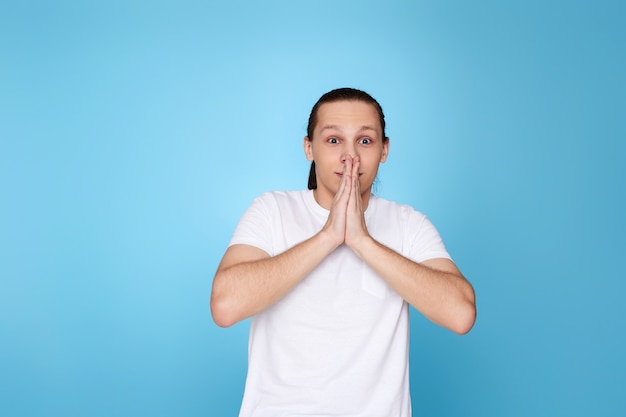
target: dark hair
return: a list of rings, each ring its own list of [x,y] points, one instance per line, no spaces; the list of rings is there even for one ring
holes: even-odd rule
[[[317,122],[317,114],[321,105],[327,103],[341,101],[358,101],[370,104],[375,108],[378,113],[383,135],[383,142],[387,142],[388,138],[385,133],[385,120],[383,111],[381,106],[372,96],[365,92],[354,88],[338,88],[330,91],[321,96],[319,100],[315,104],[312,109],[309,117],[307,129],[307,137],[310,142],[313,138],[313,131]],[[315,170],[315,162],[313,161],[311,165],[308,182],[308,189],[317,189],[317,180]]]

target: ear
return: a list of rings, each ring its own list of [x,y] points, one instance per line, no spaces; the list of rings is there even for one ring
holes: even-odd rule
[[[384,163],[386,160],[388,156],[389,150],[390,140],[387,136],[387,140],[383,143],[383,147],[381,155],[380,163]]]
[[[308,136],[304,136],[303,146],[306,158],[309,161],[313,161],[312,146],[312,142],[313,141],[309,140]]]

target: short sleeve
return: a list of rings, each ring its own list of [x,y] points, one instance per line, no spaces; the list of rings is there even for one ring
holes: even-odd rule
[[[409,230],[413,230],[409,235],[409,240],[408,245],[410,254],[409,257],[416,262],[422,262],[430,259],[441,258],[452,259],[445,247],[440,235],[435,227],[426,216],[418,212],[414,212],[411,217]]]
[[[266,202],[267,195],[258,196],[244,213],[240,220],[230,241],[229,246],[237,244],[244,244],[256,247],[271,255],[273,251],[272,236],[272,227],[271,214]]]

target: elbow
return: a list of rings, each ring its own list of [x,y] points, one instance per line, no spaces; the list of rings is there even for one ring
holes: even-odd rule
[[[216,289],[215,280],[210,300],[210,308],[213,321],[220,327],[226,328],[235,324],[239,321],[236,317],[236,313],[232,299],[225,293],[218,288]]]
[[[234,318],[234,314],[227,301],[222,298],[216,296],[212,294],[210,303],[211,313],[213,320],[218,327],[226,328],[236,324],[237,320]]]
[[[456,321],[453,325],[451,329],[454,332],[459,335],[465,335],[470,332],[474,325],[476,317],[476,313],[475,308],[467,308],[467,311],[460,314]]]
[[[454,332],[459,335],[465,335],[470,332],[474,325],[476,320],[476,308],[474,296],[472,291],[472,296],[467,300],[459,310],[456,315],[456,319],[451,329]]]

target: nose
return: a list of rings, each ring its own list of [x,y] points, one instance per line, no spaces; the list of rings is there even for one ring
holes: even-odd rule
[[[353,142],[348,141],[344,143],[344,148],[342,153],[341,162],[345,162],[345,157],[348,156],[351,158],[354,158],[359,155],[356,147]]]

